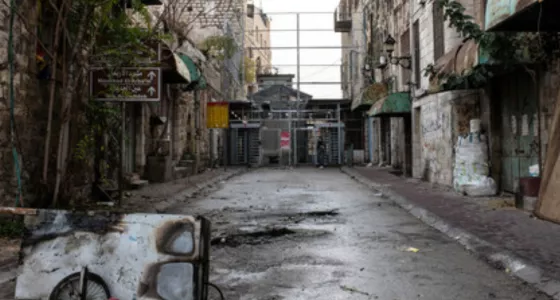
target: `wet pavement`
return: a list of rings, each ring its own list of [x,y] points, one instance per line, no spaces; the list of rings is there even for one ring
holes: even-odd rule
[[[272,169],[259,169],[222,183],[202,198],[174,208],[174,213],[203,214],[213,221],[214,236],[212,242],[211,280],[222,288],[227,299],[256,300],[291,299],[382,299],[390,300],[442,299],[550,299],[518,280],[478,259],[442,234],[422,223],[380,195],[364,187],[336,169],[303,169],[290,170]]]

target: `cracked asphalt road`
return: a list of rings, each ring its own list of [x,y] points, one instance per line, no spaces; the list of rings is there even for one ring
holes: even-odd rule
[[[396,300],[427,299],[431,300],[532,299],[549,299],[532,288],[479,260],[453,241],[411,216],[388,200],[361,185],[335,169],[301,169],[290,170],[259,169],[222,183],[203,198],[175,208],[173,212],[207,215],[213,222],[213,243],[211,263],[211,280],[222,288],[227,299],[256,300],[289,299],[373,299]]]

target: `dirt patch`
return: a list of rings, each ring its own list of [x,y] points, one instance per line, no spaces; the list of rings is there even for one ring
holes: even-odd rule
[[[244,244],[249,245],[257,245],[272,242],[272,240],[288,235],[296,234],[296,232],[287,228],[272,228],[272,229],[261,231],[245,233],[236,234],[227,236],[216,237],[211,240],[211,246],[218,246],[237,247]]]

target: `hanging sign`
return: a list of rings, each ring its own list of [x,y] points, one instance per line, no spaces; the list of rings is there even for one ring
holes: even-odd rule
[[[229,102],[209,102],[207,105],[207,128],[229,128]]]
[[[136,102],[159,101],[161,94],[161,68],[121,68],[110,71],[102,69],[95,69],[90,72],[90,94],[96,101],[119,101]]]

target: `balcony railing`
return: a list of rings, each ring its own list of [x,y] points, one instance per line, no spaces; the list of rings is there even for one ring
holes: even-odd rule
[[[334,24],[335,32],[350,32],[352,28],[352,14],[344,7],[340,7],[335,11],[334,16]]]

